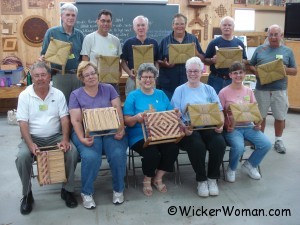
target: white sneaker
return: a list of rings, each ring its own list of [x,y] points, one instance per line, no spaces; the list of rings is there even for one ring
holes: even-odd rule
[[[95,203],[92,195],[86,195],[82,193],[81,194],[82,199],[83,203],[83,206],[88,209],[92,209],[96,208],[96,204]]]
[[[113,200],[112,200],[114,204],[122,204],[124,201],[124,197],[123,192],[117,192],[113,191]]]
[[[217,184],[216,179],[210,179],[208,178],[207,184],[208,182],[209,195],[215,196],[219,195],[219,190]]]
[[[203,182],[198,182],[197,191],[198,189],[198,195],[201,197],[208,197],[209,195],[208,185],[207,181],[201,181]]]
[[[258,171],[257,168],[253,167],[248,161],[245,161],[242,166],[242,170],[246,173],[253,179],[259,180],[261,177],[261,176]]]
[[[284,145],[282,140],[277,140],[274,145],[274,150],[281,154],[285,154],[286,153],[286,149]]]
[[[228,164],[228,167],[226,173],[226,181],[231,182],[235,182],[235,171],[231,170],[230,166]]]

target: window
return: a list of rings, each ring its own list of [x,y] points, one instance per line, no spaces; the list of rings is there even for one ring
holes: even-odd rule
[[[254,31],[255,29],[255,10],[241,9],[236,9],[235,12],[235,31]]]

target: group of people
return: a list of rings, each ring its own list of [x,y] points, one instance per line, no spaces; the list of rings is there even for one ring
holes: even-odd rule
[[[101,10],[97,19],[98,30],[84,37],[83,33],[74,27],[78,11],[74,4],[66,3],[61,8],[62,25],[48,29],[45,35],[40,60],[32,66],[31,73],[33,84],[20,94],[18,103],[17,118],[19,122],[22,138],[16,160],[16,164],[23,186],[23,197],[20,210],[22,214],[28,214],[32,211],[33,199],[30,180],[34,158],[38,153],[40,147],[58,144],[65,153],[65,159],[67,182],[62,185],[61,197],[71,209],[78,205],[74,192],[74,173],[79,158],[81,162],[81,196],[84,207],[88,209],[96,208],[96,204],[93,198],[95,181],[101,165],[102,155],[105,154],[112,172],[113,195],[112,202],[116,204],[124,203],[124,179],[126,168],[126,151],[128,147],[137,152],[142,158],[143,184],[143,192],[147,197],[153,194],[152,186],[162,193],[167,193],[167,188],[163,180],[165,174],[172,171],[180,149],[186,151],[196,176],[198,195],[202,197],[219,195],[217,180],[220,176],[220,168],[227,144],[231,147],[226,177],[227,181],[234,182],[239,159],[245,150],[244,139],[249,141],[256,147],[249,159],[241,167],[253,180],[262,178],[257,168],[271,147],[271,143],[264,133],[266,117],[270,106],[275,118],[275,129],[276,141],[274,147],[279,153],[285,153],[282,137],[288,106],[286,78],[266,85],[261,85],[258,77],[255,93],[243,84],[246,72],[245,64],[247,60],[245,48],[242,42],[233,36],[234,20],[227,16],[222,19],[220,25],[222,35],[209,44],[205,54],[196,37],[186,31],[187,19],[183,14],[175,14],[172,23],[173,31],[158,44],[156,40],[147,37],[148,18],[138,15],[133,21],[133,26],[136,36],[127,39],[122,48],[118,38],[109,33],[112,26],[112,13],[108,10]],[[231,103],[253,103],[257,101],[264,120],[262,124],[242,123],[243,127],[232,127],[226,119],[224,125],[211,129],[192,130],[186,125],[189,121],[186,111],[187,104],[200,104],[217,103],[220,111],[227,117],[231,117],[228,107]],[[150,104],[157,112],[178,109],[178,117],[185,135],[178,143],[165,143],[146,146],[141,125],[144,121],[143,113],[149,109]],[[250,62],[250,69],[257,76],[256,66],[282,57],[287,75],[295,75],[297,70],[292,50],[281,44],[283,30],[277,25],[271,25],[268,30],[268,38],[267,43],[257,48]],[[102,136],[86,135],[84,131],[82,109],[115,107],[120,121],[120,127],[115,134]],[[129,76],[126,86],[126,100],[122,109],[117,85],[99,83],[97,60],[98,55],[120,56],[120,65]],[[61,69],[56,65],[51,65],[51,69],[43,62],[51,37],[73,43],[71,52],[63,76]],[[229,68],[218,69],[214,66],[217,60],[215,47],[234,47],[241,46],[243,50],[243,62],[233,62]],[[185,43],[195,43],[196,56],[187,60],[185,64],[169,64],[168,45]],[[135,72],[132,51],[133,45],[145,45],[152,44],[154,48],[154,63],[143,63]],[[207,85],[200,81],[204,64],[211,66]],[[205,161],[208,150],[209,159],[206,170]],[[138,82],[139,88],[135,89],[135,82]],[[52,76],[53,86],[49,84]]]

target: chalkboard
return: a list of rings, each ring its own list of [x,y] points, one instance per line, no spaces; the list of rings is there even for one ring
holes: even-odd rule
[[[127,4],[121,3],[117,4],[99,3],[75,3],[78,8],[78,12],[76,28],[80,29],[85,35],[97,30],[96,20],[101,9],[107,9],[111,11],[113,16],[113,21],[112,28],[110,33],[116,36],[120,39],[122,46],[126,39],[130,37],[135,36],[135,34],[132,28],[132,22],[135,17],[139,15],[145,15],[149,20],[149,24],[148,37],[156,39],[159,43],[165,36],[169,35],[172,30],[172,21],[173,17],[179,10],[179,5],[170,5],[148,4]]]

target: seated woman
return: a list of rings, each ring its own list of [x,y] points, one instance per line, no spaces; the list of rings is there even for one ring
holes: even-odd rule
[[[124,188],[124,178],[126,170],[126,152],[128,145],[127,138],[125,135],[123,117],[119,96],[113,87],[109,84],[105,84],[99,83],[98,79],[97,68],[91,62],[83,61],[79,65],[77,75],[79,80],[81,80],[85,85],[73,91],[70,96],[69,107],[71,122],[73,126],[72,140],[76,146],[81,157],[81,183],[82,181],[81,195],[84,207],[88,209],[95,208],[96,205],[93,199],[94,190],[93,186],[101,165],[102,154],[105,153],[112,172],[113,192],[113,204],[121,204],[124,200],[123,192]],[[121,127],[115,135],[111,135],[87,137],[84,134],[82,109],[103,108],[106,107],[115,107],[118,113],[121,125]]]
[[[125,123],[127,126],[129,145],[131,148],[142,156],[142,169],[144,174],[143,187],[143,193],[147,196],[152,196],[152,191],[151,182],[157,189],[157,190],[163,193],[167,192],[166,186],[162,180],[166,172],[172,172],[174,167],[174,163],[178,155],[179,149],[175,143],[165,143],[153,145],[150,145],[144,148],[144,141],[141,123],[143,123],[143,118],[142,114],[147,110],[149,110],[149,105],[152,105],[155,111],[164,111],[173,109],[167,97],[163,91],[155,89],[155,81],[158,75],[158,71],[152,63],[142,63],[139,68],[137,74],[139,82],[140,88],[130,93],[127,97],[124,106],[124,113]]]
[[[192,131],[186,127],[185,132],[186,136],[179,142],[180,149],[187,151],[189,159],[196,174],[196,180],[198,183],[198,195],[202,197],[206,197],[210,195],[218,196],[219,192],[216,180],[220,177],[220,166],[222,162],[226,146],[225,140],[222,135],[222,126],[214,129],[204,129],[196,131]],[[204,65],[198,57],[193,57],[186,61],[187,81],[186,83],[176,88],[173,96],[171,102],[174,108],[178,108],[182,114],[183,123],[189,122],[189,119],[185,112],[187,104],[199,104],[218,103],[221,112],[222,108],[219,99],[214,89],[210,86],[200,82],[200,79]],[[205,163],[206,153],[207,149],[209,153],[208,169],[206,174]]]
[[[265,134],[260,131],[260,124],[256,124],[253,128],[253,123],[243,124],[242,123],[243,127],[231,127],[228,120],[225,120],[225,127],[224,136],[227,142],[231,147],[229,155],[229,163],[228,168],[226,174],[226,180],[230,182],[235,182],[235,172],[237,168],[239,159],[245,151],[244,144],[245,139],[251,142],[255,147],[255,151],[251,155],[249,159],[243,164],[242,168],[251,178],[256,179],[262,178],[257,169],[258,164],[259,165],[266,154],[271,148],[271,143]],[[231,103],[252,103],[256,102],[256,100],[253,91],[249,88],[243,85],[243,81],[245,77],[245,65],[239,62],[234,62],[229,69],[229,75],[232,80],[231,84],[220,91],[219,96],[220,100],[225,112],[228,108]]]

